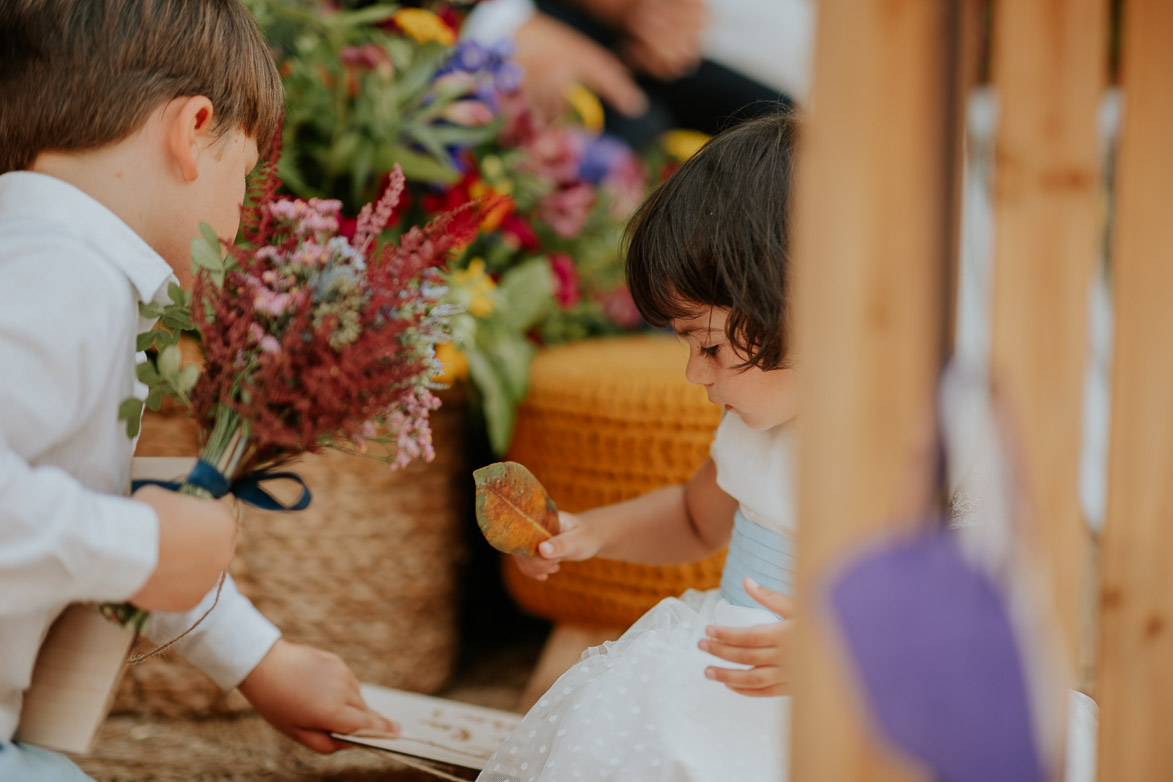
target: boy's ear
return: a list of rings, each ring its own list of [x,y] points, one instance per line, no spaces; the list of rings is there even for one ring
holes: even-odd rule
[[[185,181],[192,182],[198,177],[200,156],[215,138],[213,130],[214,122],[214,106],[206,96],[189,96],[175,99],[167,112],[170,116],[167,132],[167,148]]]

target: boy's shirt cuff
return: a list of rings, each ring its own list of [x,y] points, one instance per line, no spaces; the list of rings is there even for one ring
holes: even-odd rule
[[[225,691],[235,688],[247,677],[280,637],[280,630],[257,610],[248,599],[239,592],[230,576],[225,579],[217,605],[200,624],[172,648],[203,671]],[[184,633],[213,605],[217,591],[214,587],[197,607],[187,612],[172,613],[154,612],[148,622],[146,632],[153,642],[162,644]]]

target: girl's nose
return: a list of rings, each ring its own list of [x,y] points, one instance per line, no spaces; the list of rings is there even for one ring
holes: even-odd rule
[[[691,383],[706,386],[712,383],[711,372],[707,366],[704,357],[696,354],[690,354],[686,367],[685,376],[687,381]]]

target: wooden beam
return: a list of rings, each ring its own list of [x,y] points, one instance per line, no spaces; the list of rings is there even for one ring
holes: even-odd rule
[[[1107,80],[1107,0],[1048,0],[1037,2],[1005,1],[994,8],[993,79],[999,95],[999,123],[995,141],[994,232],[995,262],[993,291],[992,376],[1016,425],[1025,476],[1024,487],[1039,527],[1066,651],[1067,686],[1074,686],[1078,641],[1086,635],[1089,534],[1079,506],[1078,483],[1084,372],[1088,356],[1088,289],[1104,227],[1098,201],[1100,176],[1096,113]]]
[[[1173,721],[1173,535],[1173,221],[1170,217],[1173,193],[1173,4],[1166,0],[1132,0],[1125,5],[1122,76],[1125,99],[1118,159],[1113,258],[1115,328],[1108,508],[1102,544],[1101,621],[1099,668],[1096,691],[1100,706],[1099,778],[1136,781],[1173,779],[1173,747],[1166,730]]]
[[[915,773],[884,753],[871,736],[819,607],[824,574],[856,543],[906,515],[929,486],[912,487],[932,472],[931,423],[936,375],[943,346],[943,273],[950,221],[947,171],[953,148],[947,138],[945,100],[951,84],[945,41],[948,1],[822,0],[819,5],[811,118],[803,133],[796,210],[798,362],[804,389],[800,466],[798,572],[791,780],[913,780]]]

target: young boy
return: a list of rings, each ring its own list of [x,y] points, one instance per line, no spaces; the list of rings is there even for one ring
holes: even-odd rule
[[[281,111],[281,85],[256,24],[237,0],[11,0],[0,5],[0,779],[86,779],[65,757],[11,742],[38,648],[52,620],[71,601],[129,601],[154,613],[148,627],[157,640],[172,637],[191,625],[211,601],[211,591],[230,559],[236,523],[229,505],[149,488],[124,498],[133,445],[117,415],[118,402],[135,392],[135,335],[142,329],[136,305],[165,297],[171,274],[189,268],[189,245],[203,220],[226,238],[236,234],[246,175],[258,159],[257,140],[271,139]],[[335,655],[289,643],[227,582],[217,609],[177,647],[224,688],[239,687],[261,715],[281,731],[321,753],[341,747],[328,733],[395,727],[366,708],[353,675]]]

